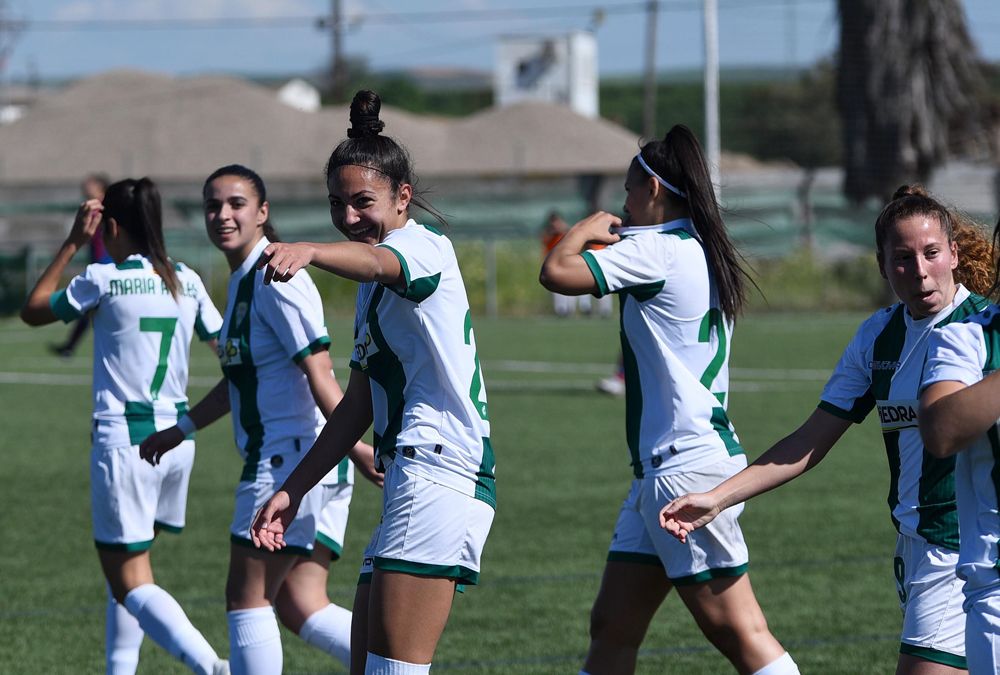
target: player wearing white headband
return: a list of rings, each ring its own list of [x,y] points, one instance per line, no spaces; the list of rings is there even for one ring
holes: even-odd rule
[[[547,289],[567,294],[618,293],[621,307],[621,335],[626,384],[626,438],[635,477],[616,524],[600,590],[591,614],[591,641],[583,673],[606,675],[634,672],[637,653],[650,621],[669,591],[675,587],[704,633],[740,673],[783,675],[799,672],[794,661],[770,633],[747,576],[748,554],[734,509],[683,545],[659,528],[658,511],[675,496],[712,486],[747,466],[741,445],[728,418],[728,364],[733,322],[744,306],[746,281],[739,254],[726,234],[700,145],[687,126],[674,126],[663,139],[645,144],[628,169],[624,220],[603,212],[577,223],[545,259],[540,280]],[[609,245],[600,251],[585,251],[591,242]]]

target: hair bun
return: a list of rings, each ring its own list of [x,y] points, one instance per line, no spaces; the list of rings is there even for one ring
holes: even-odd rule
[[[929,194],[923,185],[917,183],[900,186],[894,193],[891,200],[892,201],[905,197],[910,196],[929,197]]]
[[[361,138],[378,136],[386,125],[379,118],[381,103],[380,97],[374,91],[366,90],[360,90],[355,94],[350,107],[350,116],[351,128],[347,131],[348,138]]]

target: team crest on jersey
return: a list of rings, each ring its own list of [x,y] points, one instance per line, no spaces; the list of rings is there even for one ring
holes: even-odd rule
[[[241,302],[236,305],[234,312],[234,321],[235,325],[240,325],[245,318],[248,311],[249,306],[247,302]]]
[[[218,356],[222,367],[241,365],[242,361],[238,338],[227,338],[224,342],[219,344],[217,348]]]
[[[354,360],[364,368],[368,368],[368,358],[378,353],[378,346],[374,341],[368,328],[368,324],[364,323],[357,332],[358,334],[355,340],[354,351]]]

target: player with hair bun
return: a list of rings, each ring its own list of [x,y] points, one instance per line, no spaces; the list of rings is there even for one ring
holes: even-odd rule
[[[162,461],[187,433],[206,426],[232,410],[235,441],[244,463],[237,489],[230,539],[230,566],[225,590],[232,673],[239,675],[269,675],[282,672],[283,657],[276,613],[283,624],[311,644],[348,666],[350,659],[351,612],[329,601],[326,590],[329,564],[340,556],[353,488],[354,465],[378,485],[382,479],[374,468],[371,446],[360,442],[349,449],[353,464],[345,457],[316,481],[321,484],[307,494],[301,511],[288,530],[288,555],[276,555],[255,549],[248,535],[253,516],[298,463],[343,395],[333,374],[321,297],[307,273],[282,286],[266,286],[256,266],[264,250],[278,237],[272,225],[264,182],[257,173],[242,165],[229,165],[212,172],[203,185],[205,222],[209,239],[224,255],[232,271],[218,353],[224,377],[177,425],[148,438],[141,446],[142,456],[153,464]]]
[[[109,186],[102,202],[92,198],[81,205],[69,235],[31,292],[20,314],[32,326],[79,320],[92,310],[94,327],[93,414],[90,483],[94,539],[109,591],[106,619],[106,671],[112,675],[135,674],[144,633],[195,672],[204,675],[228,673],[229,668],[190,621],[176,600],[154,582],[149,550],[158,531],[180,532],[185,523],[187,491],[194,458],[194,442],[180,437],[178,450],[156,468],[140,460],[137,446],[153,432],[171,426],[187,410],[189,347],[193,334],[214,346],[222,320],[195,271],[169,258],[164,244],[160,194],[151,179],[125,179]],[[77,250],[86,245],[100,228],[112,262],[91,264],[64,289],[56,291],[60,276]]]
[[[288,528],[304,494],[374,424],[374,446],[385,477],[382,517],[366,550],[354,606],[352,674],[407,675],[428,672],[459,585],[478,583],[481,553],[492,524],[496,502],[493,454],[484,381],[478,358],[469,305],[453,246],[439,230],[410,219],[412,204],[436,214],[415,192],[412,164],[404,147],[382,133],[381,101],[375,92],[359,91],[351,103],[349,136],[333,150],[326,167],[331,220],[348,241],[328,244],[273,244],[264,250],[265,274],[274,283],[291,281],[308,264],[358,282],[352,374],[343,399],[309,453],[257,517],[251,530],[255,543],[270,550],[287,545]]]
[[[860,326],[823,390],[818,407],[800,427],[760,456],[751,466],[707,492],[684,495],[663,508],[661,525],[683,541],[732,506],[793,480],[819,463],[853,423],[860,423],[877,407],[890,468],[889,507],[898,535],[893,567],[904,617],[897,671],[901,675],[943,675],[966,670],[965,617],[962,607],[962,584],[955,574],[960,541],[955,496],[955,458],[936,459],[927,454],[917,427],[919,390],[928,355],[928,340],[934,329],[959,322],[984,308],[996,275],[991,245],[979,226],[933,199],[919,184],[899,188],[875,223],[876,253],[880,271],[900,301],[875,313]]]
[[[546,257],[539,280],[548,290],[570,294],[618,294],[621,307],[621,339],[625,373],[626,437],[635,479],[618,515],[599,593],[591,612],[590,647],[582,673],[614,675],[634,672],[639,648],[653,615],[674,587],[705,635],[741,674],[782,675],[799,673],[794,661],[770,632],[747,575],[748,553],[738,522],[739,509],[732,510],[685,546],[663,533],[658,524],[659,509],[674,496],[713,485],[746,467],[744,452],[727,416],[729,348],[734,321],[743,308],[748,280],[722,220],[706,163],[697,139],[687,127],[677,124],[662,139],[645,143],[629,166],[625,182],[625,219],[599,212],[576,224]],[[587,250],[591,244],[607,244],[603,250]]]

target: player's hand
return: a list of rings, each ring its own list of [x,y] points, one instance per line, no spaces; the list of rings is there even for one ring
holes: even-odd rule
[[[678,498],[666,505],[659,514],[659,521],[662,528],[682,542],[686,542],[688,534],[712,521],[720,511],[718,503],[706,493],[691,493]]]
[[[298,502],[293,503],[290,494],[283,490],[278,490],[255,516],[250,528],[250,536],[255,546],[273,552],[285,547],[284,534],[290,526],[298,509]]]
[[[167,429],[155,433],[147,437],[140,445],[139,451],[140,457],[152,465],[155,466],[159,464],[164,454],[178,445],[183,442],[185,437],[183,433],[176,425]]]
[[[264,283],[268,284],[272,282],[285,282],[289,280],[300,270],[307,266],[313,258],[313,247],[303,243],[292,243],[276,242],[270,244],[265,248],[257,265],[257,269],[264,269]]]
[[[621,226],[622,222],[621,218],[607,212],[599,211],[576,223],[571,230],[585,235],[587,242],[607,245],[618,242],[621,237],[617,234],[611,232],[611,228]]]
[[[77,212],[70,232],[67,239],[78,247],[85,246],[93,237],[103,220],[103,205],[101,201],[96,199],[91,199],[82,203]]]
[[[358,442],[354,447],[349,450],[348,455],[358,471],[367,479],[381,489],[384,484],[384,474],[378,471],[375,462],[375,453],[374,448],[366,443]]]

